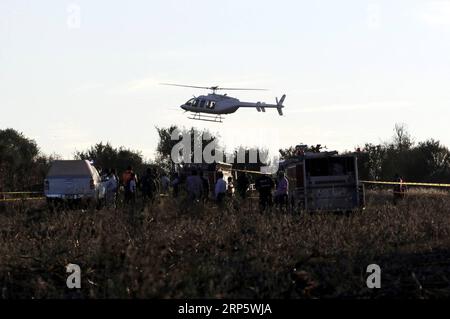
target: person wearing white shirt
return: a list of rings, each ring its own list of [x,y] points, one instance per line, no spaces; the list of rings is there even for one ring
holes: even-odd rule
[[[223,178],[223,174],[222,172],[218,172],[217,175],[217,181],[215,187],[215,198],[218,203],[222,203],[223,199],[225,196],[227,189],[227,184],[225,180]]]
[[[118,185],[118,181],[112,171],[110,171],[107,178],[106,185],[106,202],[107,206],[113,206],[114,208],[116,201],[116,196]]]

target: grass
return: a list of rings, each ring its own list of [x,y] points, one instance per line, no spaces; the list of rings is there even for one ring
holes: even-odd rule
[[[129,209],[92,211],[65,211],[50,213],[44,207],[18,204],[10,205],[0,213],[0,280],[1,298],[439,298],[450,297],[450,209],[448,193],[425,196],[412,196],[397,206],[391,205],[388,192],[369,192],[367,210],[354,212],[348,216],[327,213],[307,214],[291,214],[276,211],[263,215],[243,204],[240,211],[230,208],[223,211],[200,205],[190,207],[171,200],[165,200],[142,211],[133,211]],[[78,264],[82,271],[82,287],[79,291],[66,288],[65,266],[70,263]],[[366,285],[366,267],[374,262],[382,268],[381,289],[368,289]]]

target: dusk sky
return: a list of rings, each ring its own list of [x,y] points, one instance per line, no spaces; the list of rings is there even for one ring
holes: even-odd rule
[[[350,150],[366,142],[379,143],[392,137],[395,123],[404,123],[417,141],[433,138],[450,147],[450,1],[401,0],[387,1],[300,1],[212,0],[170,1],[44,1],[2,0],[0,6],[0,129],[11,127],[34,139],[46,154],[57,153],[68,159],[76,152],[101,141],[142,151],[147,159],[153,158],[158,139],[155,126],[165,127],[173,124],[218,132],[223,142],[230,148],[241,145],[267,147],[275,152],[279,148],[301,143],[326,145],[331,150]],[[209,93],[203,90],[160,86],[161,82],[207,86],[211,85],[266,88],[270,91],[228,92],[241,100],[274,103],[276,96],[287,95],[283,118],[274,109],[261,114],[253,109],[242,109],[226,117],[223,124],[192,121],[178,107],[194,95]]]

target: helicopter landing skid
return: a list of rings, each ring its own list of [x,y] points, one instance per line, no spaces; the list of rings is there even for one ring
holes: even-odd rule
[[[189,119],[205,121],[220,123],[222,123],[222,117],[220,114],[216,115],[212,115],[199,113],[197,112],[198,113],[194,113],[189,117],[188,117]]]

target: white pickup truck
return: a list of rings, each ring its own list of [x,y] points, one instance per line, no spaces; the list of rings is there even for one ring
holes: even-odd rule
[[[52,163],[50,169],[44,182],[44,190],[48,203],[67,201],[76,201],[92,203],[99,205],[102,203],[105,197],[106,189],[96,168],[88,160],[57,160]]]

